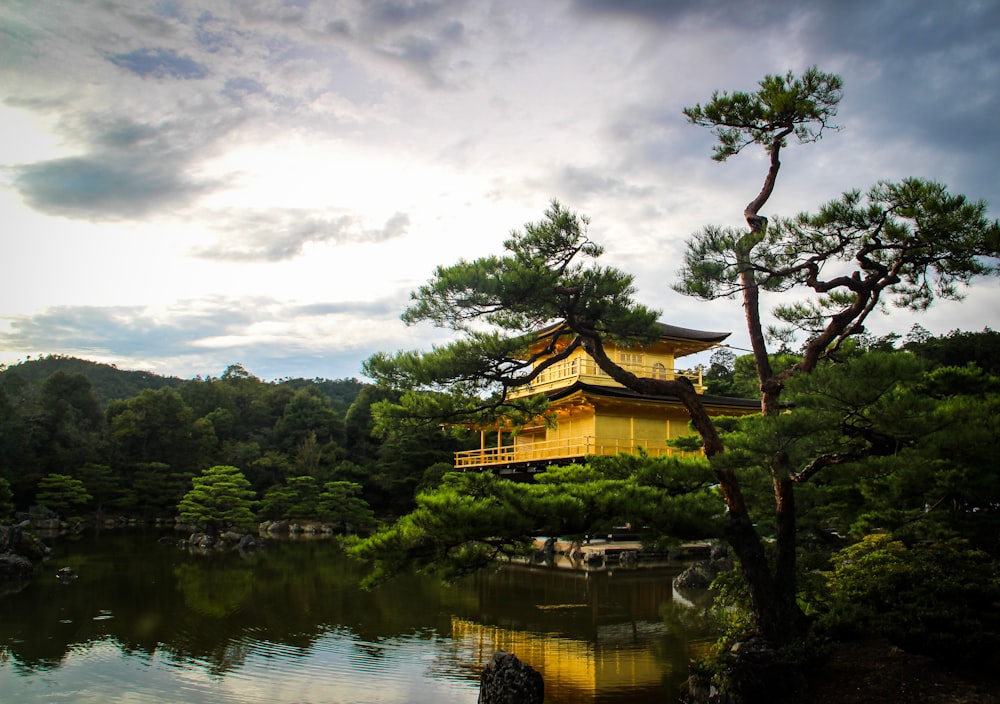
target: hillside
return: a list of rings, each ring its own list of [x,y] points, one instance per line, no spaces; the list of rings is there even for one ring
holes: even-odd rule
[[[112,400],[132,398],[147,389],[155,390],[166,387],[178,387],[190,380],[161,376],[151,372],[120,369],[116,366],[68,356],[48,355],[6,367],[0,366],[0,382],[10,381],[13,376],[31,387],[40,386],[47,378],[58,372],[82,375],[89,380],[96,395],[104,408]],[[314,387],[329,399],[333,408],[340,414],[344,414],[366,384],[354,378],[333,380],[321,379],[287,378],[275,383],[286,385],[296,390],[309,386]]]
[[[166,377],[145,371],[122,370],[115,366],[73,357],[57,356],[49,355],[0,369],[0,380],[6,381],[13,377],[17,377],[31,386],[40,385],[47,378],[60,371],[69,374],[81,374],[89,380],[95,393],[104,407],[111,400],[132,398],[146,389],[158,389],[169,386],[176,387],[184,383],[184,380],[176,377]]]

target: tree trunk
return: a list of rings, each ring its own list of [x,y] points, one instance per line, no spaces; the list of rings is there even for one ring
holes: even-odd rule
[[[799,632],[801,612],[795,601],[795,516],[791,481],[782,484],[780,519],[779,538],[784,538],[779,554],[784,554],[783,568],[772,574],[762,541],[752,522],[736,471],[731,468],[712,466],[728,509],[726,537],[739,560],[741,573],[748,586],[757,627],[760,634],[770,642],[779,643]],[[587,336],[585,346],[600,368],[621,384],[639,393],[676,395],[685,406],[702,441],[705,454],[709,461],[726,449],[694,386],[686,378],[669,381],[641,378],[623,369],[608,357],[599,336]],[[777,484],[774,494],[778,500]]]

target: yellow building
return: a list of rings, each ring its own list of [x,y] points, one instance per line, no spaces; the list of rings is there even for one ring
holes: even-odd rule
[[[513,390],[509,397],[516,398],[543,393],[548,396],[553,423],[541,418],[515,431],[503,426],[482,429],[480,448],[456,453],[455,467],[462,470],[490,469],[502,473],[531,473],[542,470],[549,464],[579,461],[588,456],[638,452],[641,447],[651,456],[668,455],[678,452],[667,445],[667,440],[690,434],[688,413],[677,398],[670,396],[645,396],[631,391],[609,377],[586,351],[579,347],[568,357],[542,372],[531,384]],[[688,377],[701,394],[705,389],[700,369],[678,370],[675,360],[688,355],[708,350],[722,342],[730,334],[689,329],[660,323],[661,337],[657,342],[643,347],[618,348],[610,344],[606,345],[607,355],[625,369],[641,377],[671,380],[681,376]],[[710,415],[736,415],[760,411],[758,401],[705,395],[705,405]],[[532,354],[546,349],[559,326],[552,326],[539,332],[530,348]],[[552,354],[556,354],[569,346],[569,339],[560,340]]]

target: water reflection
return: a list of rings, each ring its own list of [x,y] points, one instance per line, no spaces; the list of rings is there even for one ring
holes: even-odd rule
[[[592,574],[514,567],[484,572],[451,587],[416,575],[404,576],[368,593],[356,587],[363,568],[344,558],[333,541],[275,543],[249,558],[232,553],[199,557],[156,542],[156,535],[130,533],[55,542],[55,555],[26,590],[0,599],[0,690],[3,700],[31,704],[44,701],[239,702],[475,702],[481,669],[497,648],[505,648],[544,673],[547,702],[672,701],[693,648],[687,634],[698,627],[695,610],[674,608],[669,573],[639,571]],[[69,584],[57,581],[55,571],[69,565],[80,577]]]
[[[586,702],[663,701],[665,694],[675,694],[686,677],[686,664],[703,641],[691,640],[692,633],[707,633],[707,624],[699,620],[697,612],[685,608],[678,612],[672,600],[671,583],[675,570],[621,570],[599,573],[559,570],[542,571],[523,567],[508,567],[493,573],[476,576],[478,618],[474,620],[453,619],[451,637],[471,650],[471,660],[484,663],[499,648],[512,652],[541,671],[546,682],[546,702]]]

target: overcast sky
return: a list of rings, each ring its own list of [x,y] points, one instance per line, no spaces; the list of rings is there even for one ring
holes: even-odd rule
[[[836,122],[843,128],[814,144],[786,149],[777,190],[763,213],[774,216],[812,210],[846,190],[910,176],[930,177],[1000,210],[1000,1],[858,0],[743,2],[720,0],[356,0],[201,0],[6,0],[0,10],[0,214],[3,272],[0,282],[0,363],[43,354],[71,355],[179,377],[217,375],[237,361],[260,378],[360,376],[360,362],[375,351],[424,348],[444,337],[430,326],[406,327],[398,320],[412,290],[428,279],[437,265],[499,252],[510,231],[541,217],[551,198],[591,218],[590,235],[607,247],[604,261],[636,274],[640,301],[660,310],[665,323],[732,333],[733,346],[747,346],[739,301],[702,302],[672,292],[684,239],[704,224],[741,225],[743,207],[758,191],[767,165],[759,149],[721,164],[712,161],[710,132],[687,124],[681,108],[709,100],[714,90],[752,90],[763,75],[816,66],[844,77],[845,91]],[[982,279],[961,303],[942,303],[923,316],[898,313],[872,322],[876,332],[906,332],[915,321],[936,333],[1000,327],[999,283]]]

